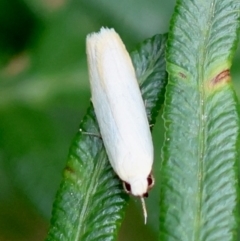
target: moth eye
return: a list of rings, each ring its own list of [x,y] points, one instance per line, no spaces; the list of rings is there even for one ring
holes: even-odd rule
[[[148,189],[151,189],[154,185],[155,181],[153,175],[151,174],[150,173],[147,179],[148,185]]]
[[[144,195],[143,193],[143,197],[147,198],[149,196],[147,191]]]
[[[131,193],[131,185],[129,183],[125,182],[123,182],[123,186],[125,191],[127,192],[125,193]]]

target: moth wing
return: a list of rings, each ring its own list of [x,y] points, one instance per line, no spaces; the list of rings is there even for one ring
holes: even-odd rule
[[[101,133],[111,164],[116,172],[122,180],[127,181],[131,178],[139,176],[147,176],[151,171],[153,159],[153,146],[144,104],[142,98],[141,93],[136,78],[134,69],[129,55],[124,45],[116,32],[112,30],[107,30],[101,38],[98,34],[94,42],[94,54],[88,54],[90,61],[95,61],[90,72],[90,79],[92,94],[92,99],[94,107],[99,124]]]

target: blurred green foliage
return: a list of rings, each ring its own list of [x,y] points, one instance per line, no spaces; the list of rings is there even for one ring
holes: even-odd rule
[[[158,33],[164,33],[168,31],[168,26],[175,2],[174,0],[151,1],[143,0],[134,1],[124,0],[120,1],[114,0],[77,0],[0,0],[0,191],[0,240],[43,240],[46,235],[52,208],[52,203],[59,184],[71,141],[78,129],[79,124],[89,105],[90,97],[85,50],[85,38],[88,33],[99,30],[101,26],[114,27],[125,43],[130,52],[136,44]],[[128,208],[127,216],[122,228],[119,240],[156,240],[158,224],[159,182],[157,176],[157,183],[147,202],[149,217],[148,225],[143,228],[142,215],[139,200],[132,198],[131,203]],[[161,113],[153,133],[154,143],[157,144],[154,167],[156,171],[160,166],[160,148],[164,136]],[[239,49],[231,72],[238,96],[240,96],[240,85],[237,81],[240,77],[240,53]]]

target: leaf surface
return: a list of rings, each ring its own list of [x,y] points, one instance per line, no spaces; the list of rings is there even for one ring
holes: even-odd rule
[[[124,216],[126,205],[128,201],[128,195],[124,193],[121,182],[112,169],[108,161],[106,153],[101,139],[96,136],[85,134],[83,132],[92,133],[99,135],[99,131],[93,108],[91,105],[80,126],[80,130],[76,135],[70,148],[69,155],[63,178],[54,203],[50,229],[48,235],[47,240],[111,240],[115,240],[119,228]],[[166,82],[166,76],[164,56],[166,39],[166,35],[156,35],[139,46],[137,50],[132,53],[132,57],[136,72],[137,77],[140,81],[141,90],[146,104],[146,109],[150,123],[154,124],[154,119],[158,112],[163,99],[163,95]]]
[[[163,156],[161,198],[160,231],[160,240],[205,241],[223,241],[234,240],[237,226],[237,201],[238,197],[237,188],[237,142],[239,135],[239,119],[237,111],[237,103],[230,79],[230,68],[237,41],[237,33],[239,26],[240,0],[213,0],[193,1],[183,0],[177,2],[171,25],[167,47],[167,70],[169,74],[169,82],[166,92],[166,103],[164,111],[164,117],[166,129],[166,138],[163,150]]]

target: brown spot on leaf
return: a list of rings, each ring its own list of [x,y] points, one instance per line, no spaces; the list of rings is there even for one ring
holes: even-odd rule
[[[230,81],[230,72],[228,68],[227,70],[225,70],[220,73],[211,80],[211,84],[213,85],[217,85],[216,84]]]
[[[179,76],[184,79],[186,79],[186,75],[181,72],[179,72]]]
[[[72,167],[67,166],[66,166],[64,170],[65,173],[71,173],[72,174],[76,172],[71,168]]]

